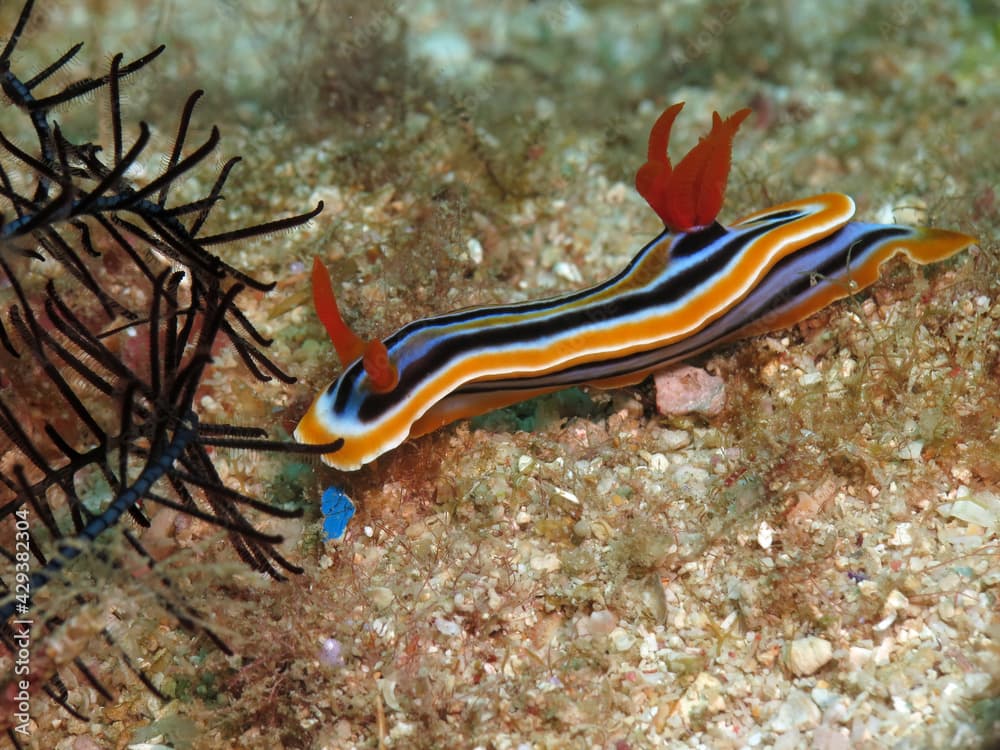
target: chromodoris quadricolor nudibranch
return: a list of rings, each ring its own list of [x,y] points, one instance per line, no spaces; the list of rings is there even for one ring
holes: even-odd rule
[[[637,383],[656,370],[726,342],[790,326],[829,304],[876,282],[881,265],[900,252],[921,265],[943,259],[971,245],[975,238],[948,230],[853,222],[855,204],[846,194],[826,193],[760,210],[725,226],[715,220],[722,207],[735,131],[751,111],[745,108],[724,120],[715,112],[711,131],[674,167],[667,154],[670,131],[683,103],[669,107],[652,127],[646,163],[636,173],[636,188],[665,223],[664,231],[645,245],[618,275],[589,288],[535,301],[464,309],[411,322],[383,340],[362,341],[342,321],[325,268],[316,259],[312,279],[316,308],[334,344],[344,371],[316,397],[294,432],[297,441],[312,445],[344,440],[339,450],[323,456],[327,465],[353,471],[407,440],[449,423],[573,385],[616,387]]]

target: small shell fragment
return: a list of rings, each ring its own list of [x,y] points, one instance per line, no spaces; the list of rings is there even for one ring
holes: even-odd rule
[[[462,627],[455,621],[440,617],[436,617],[434,621],[435,626],[440,633],[449,637],[456,637],[460,635],[462,631]]]
[[[812,675],[831,660],[833,651],[831,643],[814,635],[796,639],[786,646],[784,656],[785,662],[791,672],[797,676],[803,676]]]
[[[725,709],[724,687],[720,680],[706,672],[701,672],[678,701],[677,710],[685,721],[689,722],[694,715],[712,715]]]
[[[393,602],[395,598],[394,592],[388,587],[377,586],[371,588],[367,591],[370,600],[374,607],[380,610],[389,607]]]
[[[993,493],[987,491],[961,497],[952,503],[944,504],[938,507],[938,512],[945,517],[950,517],[988,529],[1000,529],[1000,497]]]
[[[538,554],[532,557],[530,561],[530,567],[535,571],[552,573],[558,571],[561,567],[561,560],[555,553],[549,552],[550,553]]]
[[[762,549],[767,550],[771,547],[773,540],[773,529],[768,525],[766,521],[762,521],[759,526],[757,536],[757,540],[758,544]]]
[[[914,540],[912,530],[912,524],[907,522],[901,522],[896,525],[892,536],[889,541],[889,544],[894,547],[906,547],[912,545]]]
[[[468,239],[466,245],[466,252],[467,256],[472,263],[479,266],[483,261],[484,253],[482,245],[479,240],[473,237]]]
[[[687,365],[681,365],[657,372],[654,376],[656,391],[656,404],[659,412],[666,415],[695,413],[711,416],[719,414],[723,409],[725,402],[725,385],[722,378],[711,375],[707,371]]]
[[[612,633],[617,627],[618,621],[617,617],[607,610],[599,610],[594,612],[587,616],[581,617],[576,623],[577,634],[583,637],[590,636],[606,636]]]
[[[923,448],[923,441],[919,440],[912,440],[903,445],[897,452],[897,456],[903,460],[919,460],[921,456]]]

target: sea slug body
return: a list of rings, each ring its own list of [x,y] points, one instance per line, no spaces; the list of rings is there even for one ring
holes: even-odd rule
[[[342,374],[316,397],[294,432],[299,443],[322,444],[343,438],[341,449],[323,456],[326,464],[342,470],[355,470],[409,439],[455,421],[573,385],[616,387],[637,383],[652,372],[724,343],[790,326],[832,303],[876,282],[881,265],[900,252],[921,264],[942,260],[971,245],[975,238],[945,230],[854,222],[855,203],[846,194],[828,193],[793,201],[750,214],[725,227],[715,220],[722,206],[735,131],[751,110],[741,110],[725,120],[714,113],[712,130],[674,167],[666,153],[671,127],[683,104],[674,104],[661,115],[651,131],[647,161],[636,174],[636,188],[665,223],[664,231],[645,245],[619,274],[590,288],[530,302],[465,309],[412,322],[383,340],[363,342],[343,323],[325,270],[317,259],[314,265],[313,286],[317,310],[333,341],[343,366]]]

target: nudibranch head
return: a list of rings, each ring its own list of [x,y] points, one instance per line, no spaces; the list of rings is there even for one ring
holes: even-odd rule
[[[681,102],[668,107],[655,122],[650,134],[647,161],[636,173],[636,188],[672,232],[688,232],[700,230],[712,224],[721,210],[731,162],[732,141],[738,128],[750,113],[751,109],[742,109],[724,120],[715,111],[711,131],[673,168],[667,150],[673,122],[685,103]]]

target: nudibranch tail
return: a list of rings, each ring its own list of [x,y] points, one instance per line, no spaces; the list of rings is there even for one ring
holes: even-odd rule
[[[689,346],[695,347],[700,340],[710,341],[711,347],[790,327],[837,301],[852,295],[876,282],[882,265],[900,253],[921,265],[943,260],[976,243],[975,238],[961,233],[938,229],[849,222],[839,230],[782,260],[748,296],[692,339]]]
[[[687,232],[705,228],[714,222],[722,206],[731,163],[732,143],[737,129],[750,113],[751,109],[742,109],[724,120],[715,111],[711,132],[699,140],[698,144],[673,168],[667,151],[672,125],[683,106],[683,102],[673,105],[663,112],[651,129],[646,163],[636,173],[636,188],[663,221],[666,227],[675,232]]]

